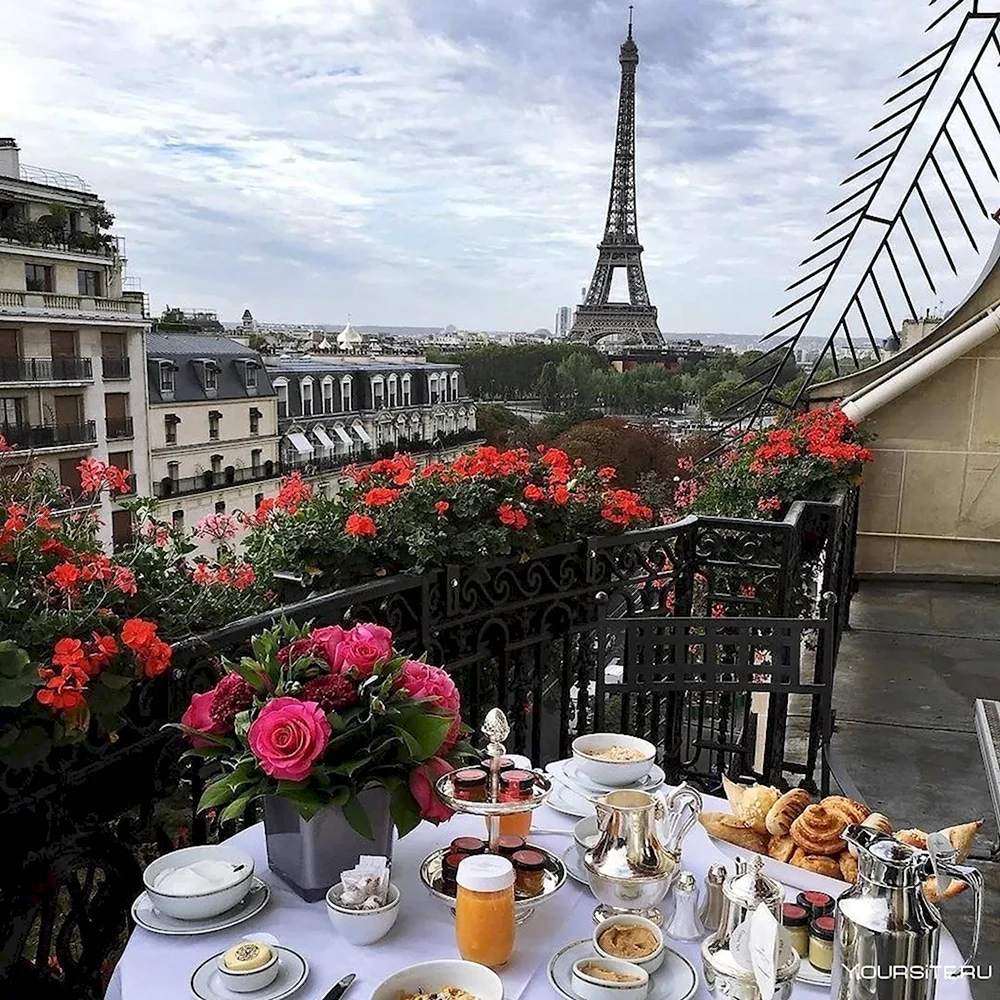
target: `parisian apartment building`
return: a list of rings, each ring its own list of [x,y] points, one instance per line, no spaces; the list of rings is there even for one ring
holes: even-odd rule
[[[65,488],[68,508],[82,501],[78,464],[89,456],[131,470],[134,490],[147,494],[151,488],[147,452],[144,336],[149,324],[143,293],[124,289],[126,262],[121,241],[109,232],[111,220],[102,201],[80,177],[22,163],[15,139],[0,137],[0,433],[15,450],[3,457],[5,475],[26,464],[46,470]],[[131,537],[130,515],[105,496],[99,513],[105,545],[126,545]]]

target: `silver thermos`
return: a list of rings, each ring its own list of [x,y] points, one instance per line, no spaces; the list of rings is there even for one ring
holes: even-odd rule
[[[978,946],[982,914],[983,878],[979,870],[954,863],[958,852],[937,849],[936,844],[928,851],[917,849],[871,829],[849,825],[842,836],[857,851],[858,873],[856,884],[838,899],[831,990],[832,1000],[933,1000],[936,993],[940,939],[941,917],[937,908],[927,900],[923,887],[924,880],[936,875],[940,891],[953,877],[967,883],[975,894],[976,925],[968,965],[973,961]]]

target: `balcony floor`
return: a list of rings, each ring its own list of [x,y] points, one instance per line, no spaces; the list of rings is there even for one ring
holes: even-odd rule
[[[1000,697],[1000,588],[991,585],[864,582],[852,605],[851,630],[844,635],[838,664],[835,700],[838,727],[834,742],[848,773],[870,805],[902,824],[932,830],[983,816],[986,820],[975,850],[983,853],[996,835],[996,825],[973,722],[973,700]],[[1000,865],[976,862],[985,875],[987,886],[979,966],[994,966],[994,975],[1000,974]],[[969,948],[973,920],[971,892],[942,904],[943,915],[965,952]],[[996,980],[973,984],[975,998],[996,998]]]

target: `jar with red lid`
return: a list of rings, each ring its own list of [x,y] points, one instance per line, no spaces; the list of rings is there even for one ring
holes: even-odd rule
[[[513,802],[529,800],[534,796],[535,775],[530,771],[519,769],[510,769],[499,775],[499,783],[498,802]],[[500,834],[504,836],[518,836],[526,838],[530,832],[531,822],[531,811],[517,813],[500,816]]]
[[[525,848],[526,842],[524,837],[512,835],[508,835],[499,837],[497,845],[497,852],[505,857],[512,858],[515,853]]]
[[[809,961],[816,968],[824,972],[832,972],[834,953],[834,941],[836,921],[834,916],[827,915],[815,918],[810,927],[809,950]]]
[[[514,853],[511,858],[515,873],[515,889],[518,894],[524,896],[536,896],[542,894],[544,883],[544,874],[546,867],[546,859],[542,853],[532,848],[524,848]]]
[[[452,784],[455,798],[463,801],[484,802],[488,799],[488,775],[486,769],[475,767],[459,769],[452,776]]]
[[[833,913],[835,905],[834,897],[819,891],[805,891],[799,893],[796,899],[797,905],[804,907],[813,919]]]
[[[784,903],[782,911],[782,924],[787,931],[792,945],[801,957],[808,959],[811,916],[806,908],[796,903]]]
[[[469,855],[457,852],[450,852],[444,858],[442,862],[442,888],[445,893],[449,895],[455,895],[457,891],[457,872],[459,864]]]
[[[486,853],[487,847],[486,843],[482,839],[474,837],[464,836],[455,838],[451,843],[450,850],[454,852],[469,856],[482,854]]]

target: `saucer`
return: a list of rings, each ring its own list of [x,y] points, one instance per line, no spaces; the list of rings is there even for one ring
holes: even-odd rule
[[[831,973],[821,971],[811,964],[808,959],[802,957],[799,972],[796,977],[797,981],[826,988],[828,991],[831,986],[832,978]]]
[[[219,953],[204,961],[193,973],[190,982],[191,992],[200,1000],[234,1000],[241,997],[251,997],[255,1000],[281,1000],[290,996],[300,988],[307,978],[309,969],[306,959],[291,949],[281,946],[275,946],[278,956],[279,970],[277,976],[269,986],[249,993],[236,993],[226,987],[218,970],[218,960],[224,952]]]
[[[598,782],[586,775],[579,766],[577,761],[572,758],[553,762],[546,767],[548,771],[559,775],[579,786],[582,790],[602,794],[622,790],[639,790],[652,791],[664,783],[666,775],[662,768],[654,763],[646,775],[634,783],[624,786],[612,786]]]
[[[546,805],[558,812],[579,818],[589,817],[595,815],[595,808],[587,793],[582,791],[577,792],[558,781],[553,781],[551,790],[546,800]]]
[[[229,928],[251,918],[263,909],[270,897],[270,886],[255,875],[251,881],[250,889],[242,901],[227,911],[212,917],[199,920],[180,920],[156,910],[145,891],[132,904],[131,912],[133,919],[137,925],[153,933],[177,936],[199,935]]]
[[[663,963],[659,970],[650,976],[647,1000],[691,1000],[698,988],[698,976],[691,962],[665,944]],[[553,988],[566,1000],[582,1000],[573,989],[572,968],[575,962],[583,958],[597,958],[592,939],[588,938],[571,943],[559,950],[550,961],[548,968],[548,979]]]
[[[561,857],[562,862],[568,875],[589,888],[589,877],[578,848],[575,843],[565,850]]]

